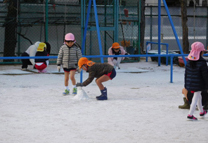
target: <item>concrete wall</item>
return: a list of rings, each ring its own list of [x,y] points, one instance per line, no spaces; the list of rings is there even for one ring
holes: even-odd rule
[[[145,3],[145,5],[152,6],[157,6],[158,2],[158,0],[146,0]],[[138,0],[123,0],[121,1],[125,1],[127,7],[128,6],[135,6],[136,3],[137,5]],[[202,1],[205,1],[203,0],[193,0],[196,4],[196,6],[202,6]],[[187,6],[189,6],[189,2],[192,0],[187,0]],[[163,0],[161,0],[161,4],[163,7]],[[204,0],[207,1],[208,1],[208,0]]]

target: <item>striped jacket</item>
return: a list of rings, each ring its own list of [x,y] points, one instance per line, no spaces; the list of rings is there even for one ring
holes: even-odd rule
[[[94,65],[90,66],[89,66],[87,71],[89,74],[88,80],[87,78],[83,83],[83,86],[86,86],[92,82],[94,78],[98,78],[105,74],[107,74],[111,72],[114,68],[113,66],[107,63],[95,63]]]
[[[68,47],[68,46],[64,44],[65,45],[62,45],[59,51],[57,60],[57,64],[58,66],[62,65],[63,68],[76,68],[78,67],[78,63],[79,59],[83,56],[82,55],[80,48],[75,45],[75,43],[72,47]]]

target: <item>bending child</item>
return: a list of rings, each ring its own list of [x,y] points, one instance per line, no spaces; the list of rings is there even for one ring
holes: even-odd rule
[[[107,63],[96,63],[87,59],[88,58],[83,57],[79,59],[78,65],[81,70],[81,68],[85,71],[89,73],[89,77],[82,83],[77,83],[76,86],[86,86],[92,82],[95,77],[96,79],[96,83],[99,88],[101,92],[101,95],[96,97],[97,100],[107,100],[107,88],[103,86],[103,82],[105,82],[109,80],[111,80],[116,76],[116,72],[113,66]]]
[[[114,42],[110,48],[109,47],[108,54],[111,55],[129,55],[124,49],[123,47],[118,44],[120,43],[115,42],[115,44]],[[124,57],[108,57],[108,63],[112,65],[116,69],[117,66],[119,70],[120,69],[120,65],[119,67],[121,60],[123,60],[126,58]]]
[[[35,55],[37,51],[38,46],[39,48],[39,44],[42,43],[38,41],[34,44],[29,46],[27,50],[20,55],[23,57],[31,57],[35,56]],[[22,63],[22,69],[23,71],[27,70],[28,66],[28,65],[32,65],[34,68],[35,64],[35,60],[33,59],[21,59]]]
[[[23,57],[27,57],[42,56],[49,56],[50,52],[50,48],[51,48],[50,44],[47,42],[41,42],[37,41],[36,43],[30,46],[29,47],[21,56]],[[27,70],[28,66],[29,65],[33,65],[33,68],[38,70],[40,72],[44,72],[47,67],[49,62],[48,59],[24,59],[20,60],[22,61],[22,70]]]
[[[43,43],[40,43],[38,49],[37,47],[37,51],[35,55],[36,56],[49,56],[50,52],[50,48],[51,48],[49,43],[47,42]],[[49,64],[49,59],[45,58],[47,59],[35,59],[35,67],[38,71],[40,73],[45,73],[46,71],[46,69]]]

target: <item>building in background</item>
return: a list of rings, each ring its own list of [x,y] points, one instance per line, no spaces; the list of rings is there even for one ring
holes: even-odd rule
[[[187,0],[187,6],[203,6],[203,7],[207,6],[207,2],[208,0]],[[51,4],[60,3],[71,3],[79,5],[81,4],[81,0],[48,0],[48,3],[53,3]],[[137,5],[138,1],[139,0],[119,0],[120,4],[120,5],[125,6],[133,6]],[[176,7],[180,6],[180,0],[166,0],[167,5],[170,6],[176,6]],[[20,0],[21,3],[37,3],[35,4],[42,3],[43,3],[47,0]],[[157,6],[158,4],[158,0],[145,0],[145,5],[148,6]],[[109,4],[113,4],[112,3],[113,0],[96,0],[96,4],[99,5],[104,5],[105,3]],[[161,0],[161,6],[163,6],[163,1]],[[4,1],[7,1],[5,0],[0,0],[0,3]]]

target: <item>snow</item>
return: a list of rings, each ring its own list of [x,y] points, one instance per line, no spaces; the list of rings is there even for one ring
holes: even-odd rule
[[[83,87],[77,87],[77,93],[73,98],[73,99],[80,100],[88,100],[89,98],[89,97],[86,92],[81,88]]]
[[[121,70],[127,71],[134,68],[134,72],[120,72],[117,69],[117,75],[114,79],[104,83],[108,91],[108,101],[97,101],[95,97],[101,94],[94,80],[90,85],[81,89],[82,94],[87,96],[88,100],[77,100],[73,95],[63,96],[62,93],[64,90],[64,73],[53,73],[49,71],[56,71],[56,65],[49,65],[47,74],[30,72],[29,74],[4,74],[5,71],[11,70],[20,72],[20,65],[0,65],[0,143],[188,143],[207,143],[208,117],[194,121],[186,121],[188,110],[179,109],[178,106],[183,104],[183,96],[181,92],[184,84],[184,68],[174,65],[173,70],[173,83],[170,83],[170,66],[163,65],[159,66],[156,62],[146,62],[143,60],[137,63],[121,63]],[[78,83],[80,79],[80,75],[78,72],[75,76]],[[195,110],[194,116],[199,117],[199,111]],[[88,74],[84,72],[83,79],[87,78]],[[135,72],[136,68],[140,72]],[[70,82],[70,87],[72,92],[72,87]],[[80,96],[78,99],[82,99]]]

